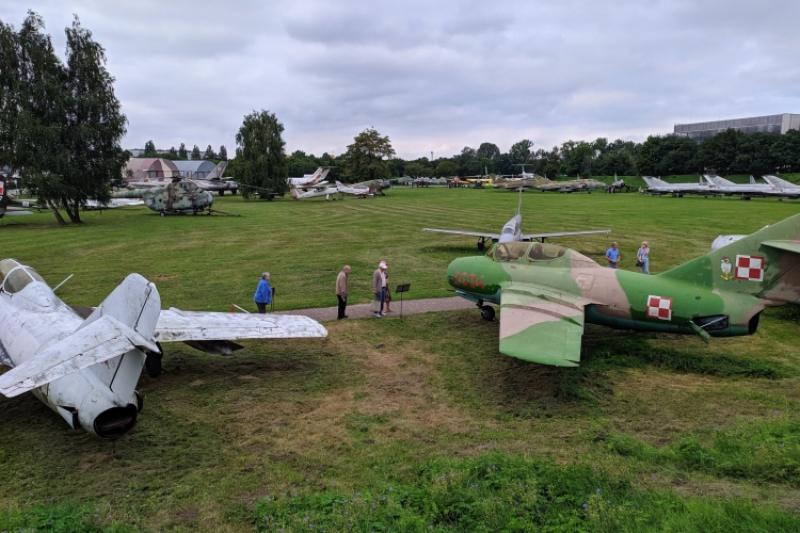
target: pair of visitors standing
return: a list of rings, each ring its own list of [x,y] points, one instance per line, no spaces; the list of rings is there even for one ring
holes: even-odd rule
[[[272,300],[272,294],[273,290],[269,283],[270,275],[268,272],[264,272],[258,284],[254,299],[258,309],[258,313],[265,314],[267,305],[270,305]]]
[[[637,252],[637,261],[636,266],[640,268],[641,272],[650,275],[649,266],[649,254],[650,250],[648,244],[645,240]],[[620,261],[620,253],[617,242],[613,242],[611,246],[607,251],[606,256],[608,268],[617,269]]]

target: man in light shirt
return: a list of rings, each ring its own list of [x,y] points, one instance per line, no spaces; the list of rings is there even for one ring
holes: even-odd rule
[[[375,318],[379,318],[387,315],[383,311],[384,307],[385,295],[387,284],[385,272],[387,266],[385,261],[381,261],[378,268],[373,275],[373,286],[376,300],[380,301],[380,310],[374,313]]]

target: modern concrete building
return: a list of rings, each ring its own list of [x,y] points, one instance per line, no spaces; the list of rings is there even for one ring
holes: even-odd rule
[[[205,179],[208,175],[216,166],[214,163],[206,160],[192,160],[188,161],[171,161],[177,167],[179,172],[182,177],[198,179]]]
[[[675,124],[674,129],[674,135],[687,137],[697,141],[701,141],[718,133],[730,128],[747,133],[759,132],[777,134],[783,134],[792,129],[796,130],[800,129],[800,114],[791,114],[785,113],[783,114],[724,120],[687,124]]]

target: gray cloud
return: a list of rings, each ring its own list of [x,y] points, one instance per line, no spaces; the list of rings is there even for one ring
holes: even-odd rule
[[[587,0],[468,2],[311,1],[222,3],[206,1],[186,3],[169,0],[110,4],[89,0],[44,1],[34,8],[44,17],[58,49],[63,51],[63,31],[75,12],[106,48],[117,93],[130,122],[125,147],[137,147],[152,138],[159,147],[191,144],[234,147],[234,137],[244,115],[255,109],[270,109],[284,122],[289,150],[341,153],[361,129],[371,126],[390,136],[401,157],[452,155],[466,145],[494,142],[505,150],[515,141],[530,137],[538,147],[549,147],[570,139],[591,139],[598,136],[642,140],[649,134],[669,132],[675,122],[800,111],[800,98],[795,88],[800,80],[800,66],[794,60],[800,39],[793,27],[800,11],[796,1],[768,0],[757,4],[741,0],[592,2]],[[19,25],[27,8],[0,3],[0,20]]]

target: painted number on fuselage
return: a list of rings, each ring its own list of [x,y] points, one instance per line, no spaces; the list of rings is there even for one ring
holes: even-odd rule
[[[483,281],[484,276],[477,277],[475,273],[461,272],[456,271],[454,274],[454,280],[453,284],[457,286],[473,288],[477,287],[482,289],[485,288]]]

